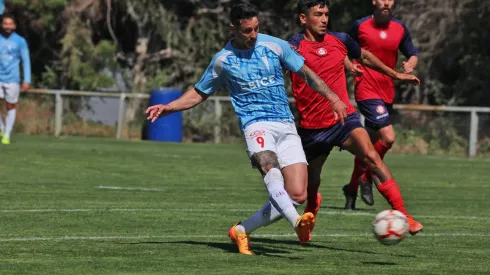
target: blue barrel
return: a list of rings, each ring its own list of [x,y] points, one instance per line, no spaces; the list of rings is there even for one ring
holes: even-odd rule
[[[157,119],[156,121],[152,123],[150,122],[148,126],[148,139],[153,141],[176,142],[181,142],[183,135],[183,119],[182,112],[176,112],[162,118]],[[161,88],[152,90],[149,103],[150,106],[158,104],[167,104],[174,100],[178,98],[182,95],[182,90],[174,88]]]

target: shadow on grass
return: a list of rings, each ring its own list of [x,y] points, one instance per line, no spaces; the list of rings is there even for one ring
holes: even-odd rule
[[[297,241],[293,240],[282,240],[263,238],[252,238],[253,242],[256,243],[275,244],[279,244],[294,245],[305,248],[312,248],[325,249],[333,251],[347,252],[352,253],[358,253],[383,255],[388,254],[396,257],[411,258],[415,258],[415,255],[404,255],[385,253],[381,253],[373,251],[367,250],[355,249],[341,248],[330,246],[320,244],[317,242],[309,242],[305,244],[301,244]]]
[[[377,265],[386,266],[397,265],[396,263],[390,262],[374,261],[361,261],[362,264],[371,265]]]
[[[346,213],[351,212],[376,212],[376,209],[374,208],[356,208],[353,210],[347,210],[343,207],[331,206],[320,206],[320,209],[325,209],[340,210],[344,210]]]
[[[186,240],[184,241],[153,241],[143,242],[121,243],[124,244],[138,245],[143,244],[158,244],[162,245],[169,244],[182,244],[193,245],[204,246],[212,248],[219,249],[232,253],[239,253],[236,245],[232,243],[214,242],[202,242],[196,241]],[[303,260],[299,257],[293,257],[281,255],[282,254],[289,254],[293,253],[295,249],[287,249],[271,248],[258,244],[254,243],[252,247],[253,252],[257,255],[271,257],[281,258],[285,258],[291,260]]]

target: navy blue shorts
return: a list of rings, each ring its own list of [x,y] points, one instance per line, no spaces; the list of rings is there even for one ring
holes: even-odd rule
[[[357,102],[358,107],[360,112],[365,118],[365,126],[372,129],[377,130],[383,128],[392,124],[390,116],[393,112],[393,104],[389,104],[377,99],[367,100]]]
[[[333,147],[337,146],[342,149],[344,143],[347,139],[352,131],[357,128],[362,128],[363,126],[360,121],[358,113],[354,113],[349,115],[348,115],[344,121],[344,125],[342,125],[340,121],[330,128],[318,129],[314,129],[298,128],[298,133],[301,138],[306,157],[308,161],[323,155],[328,156]]]

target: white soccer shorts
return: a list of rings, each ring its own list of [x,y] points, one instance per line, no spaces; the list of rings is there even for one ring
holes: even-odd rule
[[[307,162],[300,138],[294,123],[286,122],[257,122],[245,127],[244,134],[247,146],[247,152],[250,158],[255,153],[268,150],[275,152],[277,154],[280,166],[281,169],[287,166],[298,163],[303,163],[307,164]]]
[[[18,102],[20,91],[20,85],[17,83],[0,83],[0,99],[5,99],[7,103],[15,104]]]

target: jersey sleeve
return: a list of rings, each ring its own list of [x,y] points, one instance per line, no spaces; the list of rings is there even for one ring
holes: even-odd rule
[[[403,24],[402,25],[404,30],[404,34],[400,43],[399,48],[402,53],[406,58],[410,58],[412,56],[417,56],[419,52],[418,51],[413,44],[408,28]]]
[[[360,42],[358,40],[358,31],[360,23],[359,20],[357,20],[351,25],[347,32],[347,33],[356,43]]]
[[[289,43],[281,39],[278,43],[281,48],[281,52],[280,57],[281,63],[289,70],[293,72],[298,72],[304,64],[304,58],[298,53],[293,49],[291,47]]]
[[[23,71],[24,83],[31,83],[31,65],[30,60],[29,51],[27,43],[23,38],[20,42],[20,55],[22,63]]]
[[[209,95],[214,93],[214,92],[222,87],[224,82],[222,73],[223,69],[223,63],[225,55],[215,56],[206,69],[201,78],[199,82],[194,86],[197,90],[201,92]]]
[[[361,49],[357,42],[349,35],[345,33],[335,33],[335,36],[344,44],[347,49],[347,54],[350,57],[348,58],[357,59],[361,57]]]

